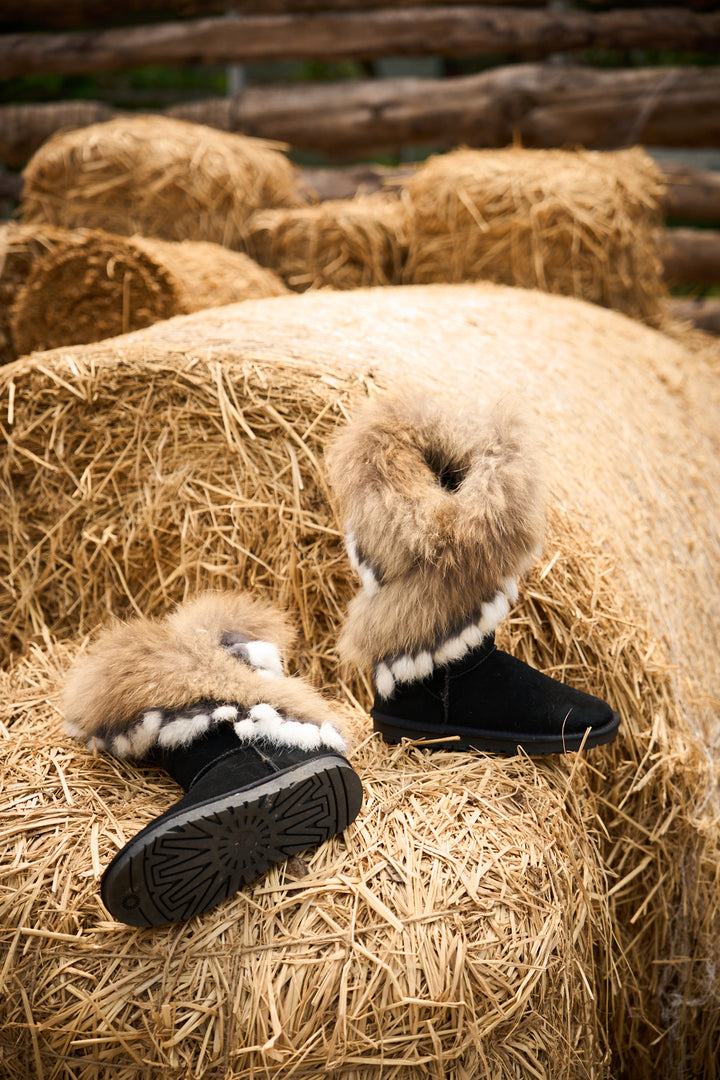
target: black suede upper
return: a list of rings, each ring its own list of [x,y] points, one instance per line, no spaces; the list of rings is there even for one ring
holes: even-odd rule
[[[600,699],[570,687],[543,674],[495,647],[493,640],[489,640],[462,659],[438,668],[426,678],[409,684],[399,684],[390,699],[377,695],[372,712],[379,730],[383,732],[383,725],[410,738],[437,738],[457,736],[472,739],[473,734],[486,734],[512,744],[522,745],[522,739],[546,741],[562,750],[564,737],[575,743],[590,728],[589,742],[594,730],[608,730],[619,720],[611,707]]]
[[[201,787],[208,788],[208,794],[220,794],[225,791],[250,785],[282,770],[334,752],[326,747],[315,750],[272,744],[264,738],[242,743],[230,723],[224,723],[194,741],[189,746],[170,749],[157,748],[149,760],[163,768],[187,792],[192,788],[195,795]]]

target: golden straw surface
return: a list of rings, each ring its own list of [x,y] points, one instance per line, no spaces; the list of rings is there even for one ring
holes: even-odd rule
[[[11,323],[11,309],[18,292],[25,283],[37,259],[53,251],[58,244],[72,238],[81,239],[86,235],[84,230],[67,230],[53,226],[23,226],[11,222],[0,226],[0,365],[16,359],[18,352],[14,344]]]
[[[273,871],[207,917],[158,931],[132,931],[109,920],[98,899],[98,876],[117,847],[170,803],[173,786],[161,777],[76,748],[60,734],[54,691],[69,650],[53,647],[33,652],[2,685],[2,843],[0,962],[3,1074],[9,1080],[42,1077],[163,1077],[345,1076],[405,1080],[436,1076],[440,1060],[446,1077],[604,1076],[605,1039],[593,995],[598,976],[593,952],[598,939],[610,937],[602,873],[585,809],[562,763],[387,749],[368,736],[352,759],[364,783],[365,803],[359,819],[343,836]],[[361,738],[366,719],[356,711],[354,718]]]
[[[65,239],[56,235],[53,251],[37,257],[15,299],[11,314],[12,339],[17,355],[69,345],[91,343],[144,327],[172,316],[249,299],[280,295],[287,291],[281,280],[243,253],[232,251],[213,243],[194,241],[172,242],[140,237],[125,238],[96,230],[85,230],[79,239],[76,232],[67,232]]]
[[[326,1064],[357,1077],[436,1075],[441,1060],[448,1076],[602,1076],[608,1040],[614,1077],[716,1076],[719,1025],[717,760],[712,746],[718,667],[718,360],[624,317],[576,300],[487,284],[308,293],[255,301],[180,318],[104,344],[35,355],[0,371],[0,413],[3,435],[3,618],[9,651],[31,655],[6,677],[7,785],[24,755],[24,779],[10,795],[4,855],[6,954],[2,961],[10,1031],[22,1035],[22,1067],[39,1059],[50,1076],[58,1053],[116,1056],[129,1078],[146,1070],[237,1069],[313,1076]],[[317,907],[267,909],[262,884],[187,930],[125,937],[101,921],[96,878],[117,844],[157,811],[157,781],[103,759],[92,760],[50,732],[56,671],[66,663],[66,646],[53,646],[51,634],[75,638],[107,615],[165,610],[172,601],[207,585],[248,585],[280,600],[296,615],[302,635],[294,663],[327,691],[367,705],[367,684],[341,685],[333,647],[353,584],[322,472],[322,446],[360,397],[414,381],[467,407],[521,395],[543,433],[552,509],[545,552],[524,585],[500,644],[554,676],[608,698],[623,717],[620,739],[591,755],[537,764],[361,746],[356,759],[372,797],[346,839],[353,866],[340,839],[308,858],[310,884],[327,899],[341,940],[367,920],[374,928],[367,970],[323,952],[325,966],[273,938],[276,913],[300,938],[318,939]],[[409,911],[374,864],[411,849],[424,857],[413,864],[417,910],[434,912],[426,929],[421,1012],[413,1013],[407,950],[394,923]],[[504,911],[490,954],[474,876],[485,837],[495,853],[492,910]],[[44,814],[48,805],[69,803],[52,748],[71,799],[97,807],[83,834]],[[272,959],[272,970],[202,952],[210,940],[237,943],[241,941]],[[27,806],[39,813],[37,862],[20,844],[16,813]],[[91,969],[93,951],[44,934],[93,935],[104,964]],[[375,802],[376,769],[389,779],[379,803],[398,813],[391,830]],[[526,879],[520,854],[543,850],[541,877]],[[541,926],[548,879],[561,917]],[[461,985],[472,988],[473,1024],[453,996]],[[116,812],[96,772],[128,795]],[[353,882],[352,894],[322,891],[338,872]],[[128,948],[105,981],[105,934],[115,954]],[[304,1025],[311,982],[316,1040]],[[502,994],[485,969],[498,955]],[[524,940],[544,971],[529,973]],[[49,847],[65,843],[61,860],[50,864]],[[442,895],[460,908],[434,908]],[[492,792],[480,812],[473,799]],[[553,927],[555,953],[542,929]],[[508,805],[509,777],[518,791]]]
[[[410,244],[404,278],[407,283],[456,282],[480,279],[578,297],[645,319],[657,319],[663,294],[660,259],[654,232],[661,221],[662,182],[658,166],[638,148],[615,152],[508,149],[498,150],[460,150],[429,158],[404,185],[413,213]]]
[[[249,220],[247,228],[247,249],[262,265],[270,267],[295,291],[328,287],[339,290],[400,284],[408,243],[408,211],[403,201],[381,194],[346,200],[329,200],[313,207],[257,211]]]
[[[24,223],[98,228],[121,235],[141,234],[165,239],[210,241],[242,250],[242,235],[246,219],[260,207],[295,206],[303,203],[295,169],[278,144],[158,115],[125,115],[110,121],[53,135],[33,156],[25,169],[21,212]]]

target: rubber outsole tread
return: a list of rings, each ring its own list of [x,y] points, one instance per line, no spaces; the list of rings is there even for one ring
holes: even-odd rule
[[[267,782],[188,807],[186,798],[143,830],[121,850],[103,874],[102,899],[109,912],[120,921],[133,926],[155,926],[184,921],[222,902],[266,872],[270,867],[343,831],[358,814],[363,796],[359,779],[347,762],[338,758],[319,767],[314,763],[274,775]]]

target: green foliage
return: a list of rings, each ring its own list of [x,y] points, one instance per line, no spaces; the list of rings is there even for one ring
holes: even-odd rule
[[[183,67],[154,65],[118,72],[109,72],[96,75],[36,75],[0,82],[0,102],[4,103],[64,101],[69,100],[98,100],[122,108],[150,108],[184,100],[222,95],[226,94],[227,70],[224,65],[188,65]]]

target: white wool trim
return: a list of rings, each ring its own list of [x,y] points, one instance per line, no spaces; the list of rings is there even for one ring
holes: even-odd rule
[[[279,649],[274,643],[261,640],[253,640],[245,643],[244,647],[247,652],[250,664],[257,669],[259,673],[280,676],[284,674],[283,662]]]
[[[464,642],[462,633],[447,640],[434,652],[433,657],[436,665],[441,666],[460,659],[465,653],[469,651],[469,646]]]
[[[252,720],[245,718],[245,719],[236,721],[234,725],[235,732],[241,741],[250,741],[256,737],[256,725]]]
[[[133,752],[133,747],[130,740],[127,736],[120,734],[112,742],[112,747],[111,747],[113,755],[122,758],[126,758],[132,756]]]
[[[357,545],[355,535],[351,530],[347,530],[345,534],[345,543],[346,549],[352,569],[359,575],[360,571],[360,563],[358,555]]]
[[[375,682],[378,693],[383,697],[390,697],[394,691],[395,687],[395,680],[389,667],[385,663],[381,662],[375,666],[374,675]]]
[[[352,531],[347,531],[345,538],[346,548],[351,565],[353,569],[360,579],[363,588],[367,594],[371,597],[375,596],[379,590],[380,585],[374,572],[370,565],[360,560],[355,536]]]
[[[516,578],[512,577],[504,580],[501,586],[501,590],[506,596],[511,604],[517,603],[519,596],[518,583]]]
[[[509,604],[507,596],[501,592],[497,592],[493,600],[483,605],[481,618],[478,625],[484,636],[494,632],[507,616],[509,612]]]
[[[485,636],[480,628],[477,624],[471,624],[463,630],[460,636],[469,649],[475,648],[481,644]]]
[[[263,739],[277,746],[281,745],[306,749],[316,749],[321,745],[320,730],[316,725],[291,719],[284,719],[270,704],[260,704],[251,709],[248,719],[235,724],[234,729],[241,741],[254,741]]]
[[[268,703],[258,703],[250,709],[248,714],[250,719],[257,723],[260,722],[267,722],[280,721],[282,718],[279,712],[273,706]]]
[[[211,717],[209,713],[199,713],[191,717],[180,717],[163,725],[158,734],[157,741],[159,745],[168,748],[175,748],[188,745],[208,730],[211,722]]]
[[[422,652],[414,656],[405,655],[398,658],[391,664],[391,672],[396,682],[412,682],[425,677],[433,671],[433,656],[428,652]]]
[[[313,724],[284,718],[271,706],[262,704],[253,708],[254,719],[249,718],[235,723],[234,729],[239,739],[245,743],[262,739],[273,744],[310,750],[325,746],[341,753],[347,753],[346,742],[338,730],[330,723],[326,721],[320,728]]]
[[[394,680],[399,682],[408,681],[415,681],[416,675],[415,658],[409,655],[405,655],[400,657],[392,663],[391,670]]]
[[[223,705],[213,709],[211,716],[213,721],[222,722],[236,720],[238,716],[238,708],[232,705]]]
[[[326,721],[321,726],[319,730],[321,744],[330,748],[342,754],[346,754],[348,749],[346,741],[340,732],[330,722]]]
[[[378,592],[380,587],[379,583],[371,567],[367,564],[360,564],[358,572],[362,586],[366,593],[371,597],[375,596]]]
[[[509,600],[504,591],[498,591],[491,601],[483,605],[479,621],[471,623],[461,631],[438,646],[433,653],[425,651],[415,655],[405,654],[391,660],[379,662],[374,669],[374,679],[378,693],[385,698],[391,697],[397,684],[414,682],[430,675],[434,669],[461,659],[470,651],[479,646],[490,634],[494,632],[509,612]],[[503,589],[518,588],[513,578],[503,583]]]
[[[156,745],[168,749],[190,748],[191,744],[218,723],[233,722],[234,731],[241,742],[265,740],[273,745],[312,750],[324,747],[346,754],[347,745],[340,731],[328,720],[321,727],[313,723],[285,717],[268,702],[259,702],[244,715],[237,706],[225,704],[210,711],[199,711],[189,715],[176,715],[156,709],[148,710],[134,726],[125,732],[103,738],[96,735],[86,742],[90,750],[109,750],[115,757],[142,759]]]
[[[163,721],[163,713],[159,710],[149,710],[135,726],[127,733],[132,743],[134,756],[141,757],[145,755],[155,743]]]

